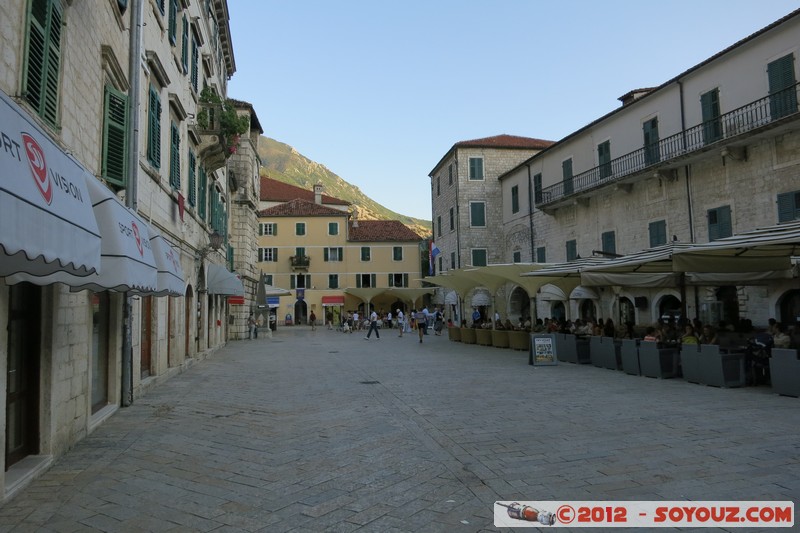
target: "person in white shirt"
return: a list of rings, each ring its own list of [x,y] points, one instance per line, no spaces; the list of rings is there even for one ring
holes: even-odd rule
[[[397,319],[398,325],[400,332],[398,336],[401,337],[403,336],[405,326],[404,319],[404,315],[402,311],[398,308],[396,312],[397,312]]]
[[[378,317],[377,313],[373,310],[370,316],[370,324],[367,336],[364,337],[365,341],[369,339],[373,330],[375,331],[377,339],[380,339],[378,328]]]

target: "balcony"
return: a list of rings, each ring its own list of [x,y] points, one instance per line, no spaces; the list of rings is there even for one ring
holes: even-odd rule
[[[680,159],[717,147],[721,148],[736,138],[785,123],[798,117],[798,94],[800,83],[787,89],[765,97],[732,111],[610,161],[536,192],[534,200],[537,207],[546,211],[571,202],[578,196],[610,184],[623,184],[630,187],[630,177],[649,171],[655,172]]]
[[[310,263],[310,257],[303,255],[296,255],[290,257],[290,261],[292,269],[296,271],[301,270],[308,270]]]

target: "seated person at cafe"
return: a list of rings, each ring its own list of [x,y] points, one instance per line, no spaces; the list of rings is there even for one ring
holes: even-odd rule
[[[634,337],[633,324],[630,322],[626,322],[621,324],[616,333],[615,337],[619,339],[632,339],[636,337]]]
[[[702,333],[699,340],[701,344],[715,345],[719,345],[719,340],[716,333],[715,329],[710,325],[707,324],[703,326]]]
[[[615,333],[615,328],[613,320],[609,317],[605,322],[603,328],[603,335],[607,337],[614,337]]]
[[[789,348],[791,343],[791,338],[786,332],[786,328],[784,324],[780,323],[776,323],[773,329],[775,332],[773,336],[773,346],[776,348]]]
[[[699,340],[695,333],[694,328],[692,324],[687,322],[684,328],[684,332],[680,339],[680,344],[699,344]]]
[[[661,339],[658,331],[654,326],[648,326],[645,332],[645,335],[643,339],[645,341],[659,342]]]
[[[513,330],[514,328],[512,323],[508,317],[505,321],[504,325],[504,329],[509,330]]]

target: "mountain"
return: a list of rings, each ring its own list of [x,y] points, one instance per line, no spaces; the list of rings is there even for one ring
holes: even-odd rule
[[[266,175],[273,179],[308,189],[312,189],[314,184],[322,183],[324,187],[324,194],[351,202],[358,218],[364,220],[399,220],[422,237],[431,236],[431,221],[414,218],[391,211],[368,197],[357,187],[347,182],[324,166],[307,158],[288,145],[262,135],[259,140],[258,152],[262,162],[261,175]]]

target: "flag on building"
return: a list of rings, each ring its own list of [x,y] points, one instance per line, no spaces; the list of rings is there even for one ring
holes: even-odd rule
[[[429,275],[434,275],[434,263],[435,259],[441,252],[432,239],[429,243]]]

